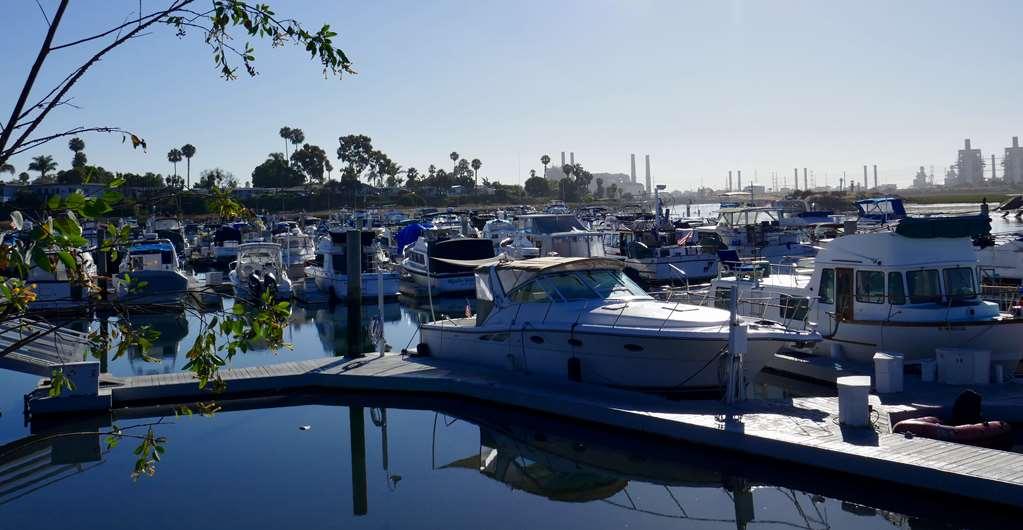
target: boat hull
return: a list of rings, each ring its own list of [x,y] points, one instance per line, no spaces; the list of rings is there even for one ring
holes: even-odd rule
[[[407,274],[405,279],[414,285],[417,291],[425,293],[429,290],[432,295],[475,293],[475,277],[472,271],[460,273],[429,274],[405,267],[405,271]]]
[[[687,279],[691,281],[701,281],[715,277],[718,272],[718,260],[716,256],[705,255],[674,256],[650,258],[628,258],[625,262],[627,268],[635,270],[641,279],[648,282],[683,281]],[[676,267],[685,273],[684,278],[672,267]]]
[[[656,391],[695,391],[720,389],[725,382],[727,372],[723,354],[727,345],[727,332],[709,334],[664,330],[658,333],[643,333],[599,326],[578,326],[573,330],[532,327],[517,330],[478,328],[465,321],[474,319],[459,319],[424,324],[421,329],[421,342],[430,356],[561,380],[570,379],[570,359],[577,359],[581,381],[601,385]],[[754,340],[750,339],[748,354],[744,356],[744,371],[747,378],[751,378],[761,371],[783,342],[771,340]]]
[[[832,336],[825,335],[825,340],[821,343],[823,348],[830,348],[830,344],[838,344],[844,357],[860,362],[871,363],[875,353],[881,351],[902,353],[909,360],[933,359],[937,348],[962,348],[991,350],[991,363],[1001,365],[1006,374],[1014,373],[1023,354],[1023,319],[1005,319],[986,321],[939,323],[880,322],[868,321],[842,321]]]
[[[320,271],[312,271],[311,268],[306,268],[306,275],[312,277],[317,287],[321,292],[332,293],[337,299],[347,299],[349,282],[347,276],[340,276],[331,277]],[[377,298],[380,292],[380,281],[376,273],[367,273],[362,276],[361,291],[363,298]],[[397,297],[399,289],[399,278],[398,274],[392,272],[383,274],[383,287],[382,291],[385,297]]]
[[[168,304],[181,303],[188,294],[189,282],[188,277],[178,271],[160,270],[145,270],[128,273],[134,286],[141,285],[141,281],[146,283],[142,288],[129,286],[125,279],[125,274],[118,274],[114,278],[118,300],[125,303],[140,304]]]

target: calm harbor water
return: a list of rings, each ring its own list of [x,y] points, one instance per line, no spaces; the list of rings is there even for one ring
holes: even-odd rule
[[[961,500],[942,498],[771,463],[477,403],[425,396],[349,395],[302,396],[226,405],[212,417],[166,417],[156,431],[167,438],[167,451],[154,476],[132,482],[132,440],[110,450],[94,435],[36,441],[0,456],[0,530],[44,528],[286,528],[302,526],[332,528],[795,528],[813,529],[1006,527],[1007,514],[974,507]],[[295,306],[286,337],[294,349],[279,352],[253,351],[234,358],[233,367],[346,354],[347,330],[344,306]],[[165,314],[139,317],[162,333],[152,352],[156,363],[130,356],[110,362],[110,372],[120,376],[180,371],[197,327],[195,316]],[[22,396],[39,378],[0,370],[0,444],[10,444],[30,435],[22,414]],[[400,350],[416,337],[416,323],[429,317],[429,309],[404,299],[384,305],[384,335],[393,350]],[[434,309],[439,314],[460,315],[469,300],[438,299]],[[114,418],[120,428],[154,419]],[[64,430],[91,430],[98,425],[63,425]],[[376,305],[367,305],[363,317],[376,317]],[[80,330],[97,325],[82,321]],[[783,392],[773,385],[765,393]]]

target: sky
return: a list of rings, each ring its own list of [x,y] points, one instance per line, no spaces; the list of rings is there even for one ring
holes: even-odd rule
[[[115,50],[83,77],[72,93],[75,106],[56,109],[40,131],[54,132],[77,126],[113,125],[138,132],[148,143],[147,153],[130,149],[116,135],[84,135],[89,162],[116,171],[171,173],[167,152],[188,142],[196,146],[192,181],[202,169],[222,167],[244,183],[268,153],[285,150],[277,131],[283,126],[303,128],[307,140],[334,157],[340,135],[365,134],[402,167],[450,167],[450,151],[483,161],[480,175],[508,184],[522,183],[544,153],[558,163],[561,151],[572,151],[588,171],[628,172],[628,155],[635,152],[641,181],[643,154],[650,154],[654,180],[676,190],[724,186],[728,170],[742,170],[745,179],[769,184],[771,172],[790,178],[793,167],[809,167],[820,184],[835,184],[842,172],[859,177],[864,164],[877,164],[881,182],[909,185],[918,166],[934,166],[938,180],[968,137],[988,161],[1023,132],[1018,28],[1023,1],[847,1],[521,0],[353,1],[267,0],[279,15],[294,18],[313,28],[328,22],[359,75],[325,79],[318,64],[298,47],[272,48],[267,41],[255,41],[257,77],[224,82],[213,66],[210,50],[197,32],[179,38],[166,26]],[[35,0],[1,0],[0,5],[0,119],[6,120],[47,28]],[[137,0],[73,0],[55,42],[66,42],[118,24],[138,6]],[[47,89],[80,62],[87,49],[56,52],[44,66],[39,85]],[[72,154],[63,140],[43,146],[27,155],[52,154],[62,168],[69,168]],[[26,169],[30,155],[11,160],[19,172]],[[57,0],[39,0],[51,15]],[[143,0],[143,9],[167,3]]]

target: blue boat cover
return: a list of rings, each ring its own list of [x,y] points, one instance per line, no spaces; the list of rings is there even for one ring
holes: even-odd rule
[[[139,243],[131,245],[129,251],[132,253],[149,253],[169,251],[175,250],[171,243],[163,242],[147,242],[145,243]]]
[[[415,223],[402,228],[398,233],[395,238],[399,251],[403,249],[408,245],[413,243],[427,230],[433,227],[429,224]]]

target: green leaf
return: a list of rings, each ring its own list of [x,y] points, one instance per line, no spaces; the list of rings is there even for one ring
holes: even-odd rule
[[[80,190],[76,190],[67,197],[66,202],[68,208],[73,210],[80,209],[86,204],[86,197]]]
[[[55,210],[59,208],[61,203],[61,198],[59,194],[55,194],[50,196],[47,202],[47,207],[52,210]]]
[[[69,273],[73,271],[77,270],[77,264],[74,258],[71,253],[65,250],[60,250],[62,251],[58,251],[57,255],[61,262],[62,262]]]
[[[122,177],[117,177],[108,184],[109,189],[110,188],[117,188],[125,184],[125,179]],[[134,137],[133,139],[133,144],[134,142]]]
[[[104,200],[109,203],[116,203],[120,201],[124,196],[119,192],[111,190],[106,190],[101,195]]]

